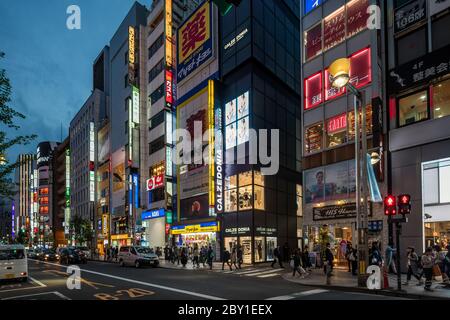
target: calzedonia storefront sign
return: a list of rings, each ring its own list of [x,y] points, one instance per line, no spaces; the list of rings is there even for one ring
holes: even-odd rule
[[[313,208],[313,220],[315,221],[328,220],[339,219],[356,218],[356,203],[351,204],[339,205],[320,207]]]
[[[389,80],[389,85],[395,93],[409,88],[418,85],[425,83],[438,77],[446,75],[450,72],[450,45],[428,54],[409,63],[404,64],[390,71]]]

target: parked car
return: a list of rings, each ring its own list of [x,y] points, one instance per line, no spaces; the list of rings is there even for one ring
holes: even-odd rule
[[[83,252],[86,258],[87,259],[91,259],[91,251],[88,247],[84,246],[78,246],[74,247],[74,248]]]
[[[34,249],[29,249],[25,251],[27,252],[27,258],[32,259],[37,259],[38,257],[38,251]]]
[[[59,256],[54,249],[47,249],[43,251],[43,252],[39,257],[40,260],[45,261],[50,261],[55,262],[59,260]]]
[[[87,263],[87,259],[83,251],[72,248],[61,248],[60,253],[59,260],[60,264],[85,264]]]
[[[149,248],[138,246],[124,246],[119,249],[118,259],[119,263],[122,267],[125,266],[134,266],[139,269],[142,266],[151,266],[155,267],[159,265],[159,259],[157,255],[152,252],[154,251]]]

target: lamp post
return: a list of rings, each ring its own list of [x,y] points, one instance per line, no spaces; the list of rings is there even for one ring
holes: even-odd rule
[[[346,58],[342,58],[333,62],[329,68],[330,78],[330,82],[334,88],[341,89],[345,87],[354,95],[355,133],[355,164],[356,206],[357,225],[358,235],[358,286],[366,286],[366,270],[369,263],[368,246],[368,211],[367,156],[366,115],[365,103],[363,94],[350,83],[350,60]],[[360,118],[359,108],[361,107],[361,126],[359,120]]]

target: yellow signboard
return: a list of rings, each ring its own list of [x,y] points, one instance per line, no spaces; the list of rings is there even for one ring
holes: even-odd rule
[[[172,0],[166,0],[165,4],[166,8],[165,30],[166,38],[166,64],[170,69],[173,65],[173,36],[172,27],[173,29],[172,22]]]
[[[195,12],[183,25],[178,31],[178,64],[182,63],[200,48],[211,38],[210,25],[211,24],[210,17],[210,5],[209,1],[205,1],[205,3],[198,9]]]
[[[129,26],[129,64],[134,65],[135,63],[135,28],[131,26]]]
[[[215,232],[219,232],[220,230],[219,224],[215,222],[211,223],[209,223],[193,225],[181,226],[176,226],[172,227],[171,232],[172,235],[188,234],[199,233]]]

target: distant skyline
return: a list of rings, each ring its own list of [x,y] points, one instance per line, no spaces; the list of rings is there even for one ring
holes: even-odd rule
[[[5,68],[12,85],[11,107],[25,115],[26,119],[19,122],[21,129],[17,131],[7,130],[9,139],[18,134],[37,134],[38,138],[32,144],[25,146],[16,146],[8,150],[8,158],[12,163],[20,153],[35,153],[37,145],[40,141],[61,141],[61,123],[62,125],[62,140],[67,137],[70,122],[89,96],[92,89],[92,63],[104,46],[109,44],[111,38],[135,1],[131,0],[17,0],[13,1],[0,1],[0,51],[5,52],[6,58],[0,60],[0,68]],[[78,5],[81,10],[81,30],[68,30],[65,24],[69,15],[65,12],[70,5]],[[153,0],[137,1],[148,8]]]

